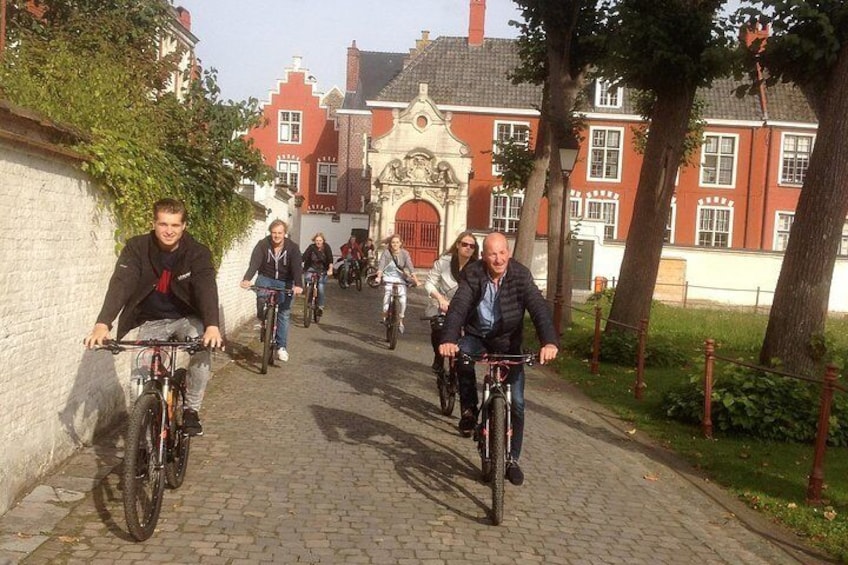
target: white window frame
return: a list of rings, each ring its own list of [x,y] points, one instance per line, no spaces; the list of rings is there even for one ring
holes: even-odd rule
[[[508,193],[500,187],[492,191],[490,199],[490,206],[489,223],[490,229],[506,233],[514,233],[517,231],[525,194],[524,190],[518,190]],[[499,203],[503,200],[503,204]]]
[[[621,182],[621,178],[623,166],[623,160],[624,128],[620,127],[602,127],[590,126],[589,131],[589,143],[588,147],[589,153],[589,157],[587,171],[587,180],[599,182]],[[617,163],[614,177],[607,176],[606,171],[611,154],[616,154]],[[593,176],[593,170],[596,165],[595,159],[598,152],[601,152],[601,157],[600,166],[605,172],[599,176]],[[618,135],[618,147],[612,148],[606,145],[610,132],[616,132]],[[604,146],[595,146],[596,141],[595,136],[595,132],[604,132]]]
[[[601,198],[590,198],[586,197],[585,206],[584,218],[592,220],[604,219],[604,240],[617,240],[619,220],[619,213],[620,209],[618,200]],[[593,216],[593,205],[599,205],[602,213],[598,216]],[[613,210],[611,215],[605,213],[605,209],[607,205],[612,206]],[[607,220],[612,219],[612,224]]]
[[[301,144],[303,137],[303,112],[295,110],[290,110],[280,109],[277,114],[278,132],[278,143],[283,144]],[[296,116],[296,120],[292,119]]]
[[[673,245],[675,236],[676,224],[676,201],[672,201],[669,211],[669,216],[666,222],[666,228],[665,232],[667,236],[664,235],[664,243],[669,243],[667,244]]]
[[[530,122],[518,121],[513,121],[495,120],[493,130],[492,155],[497,154],[498,151],[497,142],[502,142],[508,139],[521,140],[516,138],[515,127],[521,127],[526,128],[526,137],[523,141],[526,146],[529,146],[530,131]],[[510,132],[509,137],[505,137],[499,136],[499,126],[509,126]],[[493,160],[492,165],[492,175],[502,175],[503,169],[499,166]]]
[[[336,163],[320,162],[317,165],[316,194],[331,195],[337,194],[337,184],[338,166]],[[322,189],[322,180],[324,182],[324,186]]]
[[[595,86],[595,108],[621,108],[623,101],[623,88],[618,86],[612,87],[612,81],[601,79],[597,79]],[[615,94],[610,94],[611,89]]]
[[[794,222],[795,212],[793,211],[777,210],[775,213],[775,217],[773,229],[773,241],[772,250],[781,252],[785,251],[788,243],[791,227]],[[784,226],[781,221],[781,217],[788,219],[788,226]]]
[[[276,167],[277,175],[278,179],[283,183],[287,185],[289,190],[295,192],[299,191],[300,185],[301,169],[299,160],[287,159],[278,159]],[[294,182],[292,182],[292,175],[294,175]]]
[[[792,132],[783,132],[781,136],[780,157],[779,185],[797,187],[802,186],[807,172],[815,141],[815,135]],[[786,144],[788,138],[806,138],[810,141],[809,145],[810,149],[806,156],[806,164],[803,168],[803,171],[796,174],[801,176],[800,182],[793,179],[787,179],[786,159],[791,157],[787,157]],[[798,168],[798,158],[799,154],[796,150],[794,153],[795,168]]]
[[[699,182],[701,187],[718,188],[735,188],[738,162],[739,140],[739,135],[730,133],[706,132],[704,138],[701,148],[701,152]],[[731,178],[729,183],[724,183],[720,182],[721,161],[727,158],[732,158],[732,165],[730,169]],[[732,155],[722,152],[723,140],[733,140],[733,151]],[[717,152],[707,154],[708,142],[709,138],[717,138]],[[715,181],[711,182],[704,177],[710,169],[715,169]],[[713,157],[717,160],[715,167],[707,167],[706,162],[708,157]]]
[[[734,216],[734,208],[731,206],[709,204],[705,205],[698,205],[696,213],[695,232],[695,245],[701,247],[705,247],[724,248],[728,249],[732,247],[733,226]],[[702,213],[707,211],[728,212],[728,230],[725,232],[720,232],[716,229],[706,230],[701,230],[701,225]],[[718,233],[727,233],[727,245],[715,245],[715,235]],[[706,232],[712,233],[712,244],[706,245],[701,243],[701,234]]]
[[[843,225],[842,234],[839,247],[838,254],[840,256],[848,256],[848,220],[846,220]]]

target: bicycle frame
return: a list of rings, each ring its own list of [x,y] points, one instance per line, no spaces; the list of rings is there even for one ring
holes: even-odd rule
[[[280,299],[280,295],[291,296],[294,290],[252,285],[250,289],[257,293],[258,296],[266,298],[265,309],[266,307],[266,313],[271,312],[270,329],[267,321],[263,321],[263,325],[264,331],[262,337],[263,347],[261,368],[260,373],[265,374],[269,363],[273,365],[274,341],[277,331],[277,319],[278,309],[281,303]],[[263,320],[268,316],[266,315]]]

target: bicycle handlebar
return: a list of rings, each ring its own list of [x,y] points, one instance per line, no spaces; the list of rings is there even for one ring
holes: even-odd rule
[[[479,363],[489,365],[500,365],[504,366],[525,364],[526,365],[532,365],[540,359],[538,353],[510,354],[489,353],[475,354],[470,354],[460,351],[458,355],[462,361]]]
[[[294,290],[289,288],[281,289],[256,285],[251,285],[248,289],[258,293],[261,291],[277,293],[282,293],[288,296],[294,295]]]
[[[154,339],[138,340],[104,340],[102,346],[97,347],[97,349],[105,349],[116,355],[121,352],[131,349],[171,347],[184,350],[190,355],[206,349],[202,341],[202,337],[187,338],[183,341]]]

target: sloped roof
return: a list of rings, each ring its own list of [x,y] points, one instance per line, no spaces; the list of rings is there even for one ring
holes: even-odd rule
[[[428,94],[438,105],[451,105],[498,108],[533,109],[540,105],[542,90],[540,86],[527,84],[513,85],[506,76],[520,63],[516,41],[509,39],[485,39],[481,46],[469,46],[465,37],[440,37],[434,40],[413,59],[406,68],[379,93],[373,100],[407,103],[419,94],[419,83],[427,83],[429,87]]]
[[[819,123],[814,112],[799,88],[789,83],[779,83],[767,88],[768,112],[770,120],[809,123]]]
[[[380,91],[394,78],[402,71],[405,59],[409,54],[382,52],[359,51],[359,80],[355,92],[347,92],[342,107],[346,109],[367,109],[366,101],[375,98]]]

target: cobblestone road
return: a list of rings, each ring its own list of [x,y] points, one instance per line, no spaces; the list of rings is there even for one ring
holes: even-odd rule
[[[291,362],[258,375],[255,332],[248,328],[230,339],[232,361],[217,372],[209,388],[203,413],[206,436],[193,442],[187,479],[181,489],[166,492],[158,530],[147,543],[132,543],[126,533],[115,466],[120,462],[121,439],[85,450],[0,520],[0,563],[346,563],[380,564],[545,563],[757,564],[818,563],[817,557],[781,531],[747,513],[721,491],[688,473],[685,464],[626,435],[627,427],[538,367],[529,371],[527,390],[528,413],[523,465],[528,479],[520,489],[507,484],[505,519],[501,527],[490,526],[487,515],[491,492],[478,479],[478,462],[473,443],[455,433],[455,419],[439,415],[426,324],[419,320],[424,293],[417,290],[407,318],[407,332],[393,353],[380,338],[378,291],[344,291],[330,284],[328,312],[321,323],[304,330],[296,313],[291,334]]]

